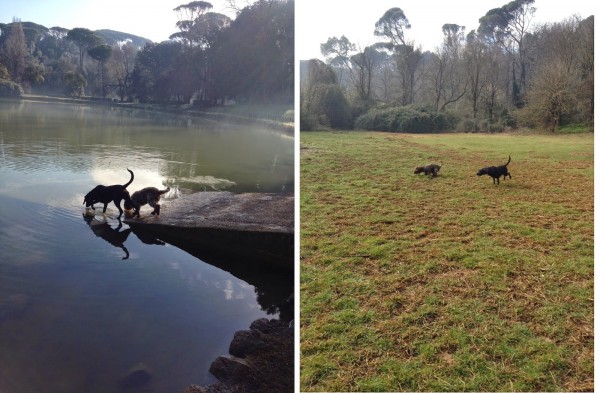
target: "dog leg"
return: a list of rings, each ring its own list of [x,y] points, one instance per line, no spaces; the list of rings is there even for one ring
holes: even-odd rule
[[[119,201],[115,200],[113,202],[117,208],[119,212],[118,218],[120,219],[121,215],[122,217],[123,212],[122,208],[120,206],[120,199]]]
[[[160,204],[157,203],[153,201],[149,203],[150,205],[151,206],[155,208],[151,214],[152,215],[157,215],[157,217],[160,213]]]

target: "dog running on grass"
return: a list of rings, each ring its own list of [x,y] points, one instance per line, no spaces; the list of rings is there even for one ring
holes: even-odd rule
[[[168,187],[164,190],[159,190],[154,187],[147,187],[135,192],[129,197],[125,199],[124,206],[126,210],[130,210],[134,209],[133,217],[140,217],[140,210],[141,206],[148,204],[155,209],[150,214],[159,216],[160,212],[160,204],[157,203],[160,199],[160,196],[170,191],[170,188]]]
[[[119,211],[119,219],[123,212],[123,211],[120,205],[121,200],[129,198],[129,194],[126,189],[134,180],[134,174],[131,170],[127,169],[131,175],[130,181],[123,185],[113,185],[109,186],[99,185],[92,189],[89,193],[85,195],[83,204],[85,204],[87,208],[91,207],[95,211],[94,204],[97,203],[104,203],[103,213],[106,213],[107,206],[111,201],[115,204]]]
[[[434,164],[430,164],[423,166],[419,166],[415,168],[414,173],[415,174],[425,173],[425,175],[431,175],[432,177],[437,176],[438,173],[441,168],[441,162],[440,165]]]
[[[508,171],[507,167],[511,160],[510,154],[509,158],[507,163],[503,165],[499,166],[492,166],[480,169],[477,173],[477,176],[486,175],[492,176],[494,184],[499,184],[499,179],[501,175],[505,181],[507,175],[511,179],[512,179],[511,175]]]

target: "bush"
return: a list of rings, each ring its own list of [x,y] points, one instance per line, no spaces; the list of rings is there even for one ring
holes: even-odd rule
[[[313,88],[311,96],[305,98],[302,106],[301,119],[301,130],[307,130],[321,128],[318,126],[323,126],[327,128],[342,129],[348,128],[351,124],[351,112],[350,107],[339,85],[335,84],[316,84]]]
[[[415,133],[429,133],[452,130],[456,122],[455,116],[446,112],[441,112],[429,107],[419,107],[405,106],[380,109],[374,108],[358,118],[355,123],[355,128],[378,131],[402,132]]]
[[[17,98],[22,96],[24,92],[22,88],[19,84],[9,81],[5,79],[0,79],[0,97],[8,97]]]

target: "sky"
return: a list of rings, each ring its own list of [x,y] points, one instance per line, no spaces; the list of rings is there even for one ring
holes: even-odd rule
[[[49,28],[57,26],[69,29],[77,27],[87,28],[91,30],[109,29],[132,34],[146,38],[156,42],[161,42],[168,39],[170,35],[178,31],[175,24],[178,20],[177,14],[173,9],[180,5],[188,3],[192,0],[0,0],[0,23],[10,23],[15,17],[24,22],[33,22]],[[212,11],[224,14],[234,19],[235,14],[228,9],[226,0],[208,0],[213,6]],[[247,0],[237,0],[237,3],[243,6],[247,4]]]
[[[421,46],[423,50],[434,50],[442,41],[442,26],[448,22],[466,27],[466,32],[478,28],[479,19],[492,9],[500,7],[510,2],[510,0],[417,0],[381,0],[359,1],[337,0],[296,0],[296,55],[301,60],[316,58],[323,59],[320,50],[320,44],[324,43],[331,37],[340,37],[344,35],[361,49],[380,40],[373,33],[375,24],[388,9],[398,7],[403,10],[412,27],[405,31],[406,37]],[[578,14],[583,18],[596,14],[599,7],[597,1],[583,0],[536,0],[534,5],[537,9],[532,24],[541,24],[547,22],[559,22],[574,14]]]
[[[478,27],[478,20],[489,10],[507,4],[510,0],[375,0],[366,1],[333,0],[295,0],[296,10],[296,51],[298,59],[322,58],[319,46],[329,38],[345,36],[361,48],[372,44],[378,40],[373,34],[375,22],[391,7],[401,7],[412,26],[405,34],[425,50],[433,50],[440,44],[442,36],[441,28],[446,22],[465,26],[467,32]],[[159,43],[177,31],[177,14],[173,9],[192,0],[0,0],[0,22],[9,23],[15,17],[23,21],[31,21],[48,27],[59,26],[69,29],[83,27],[93,30],[110,29],[137,35]],[[533,23],[558,22],[576,13],[584,18],[595,13],[598,9],[597,1],[583,0],[535,0],[537,10]],[[235,15],[227,6],[227,0],[212,0],[213,11],[226,14],[234,19]],[[244,6],[255,0],[236,0],[237,4]]]

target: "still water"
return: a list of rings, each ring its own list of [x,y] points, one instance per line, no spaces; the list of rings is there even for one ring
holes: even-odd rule
[[[117,209],[111,203],[104,218],[98,204],[95,217],[84,219],[83,196],[97,184],[123,184],[129,180],[128,167],[136,174],[130,192],[149,186],[171,189],[164,202],[190,192],[212,191],[293,193],[293,138],[272,131],[139,111],[46,103],[0,101],[0,393],[57,392],[179,392],[189,384],[205,385],[216,381],[207,370],[214,359],[226,353],[235,331],[245,329],[257,318],[287,318],[281,305],[293,291],[293,274],[288,272],[228,273],[226,256],[216,264],[166,243],[137,234],[126,224],[119,225]],[[152,377],[128,387],[125,377],[134,369],[142,368]],[[146,206],[141,214],[152,211]]]

